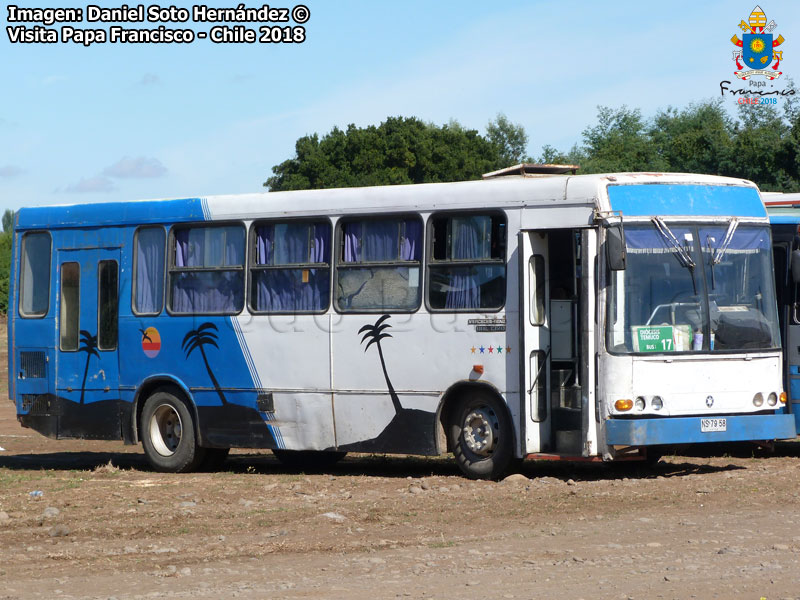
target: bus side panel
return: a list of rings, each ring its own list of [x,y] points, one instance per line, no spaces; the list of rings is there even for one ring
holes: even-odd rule
[[[51,244],[48,306],[43,316],[21,318],[19,314],[21,267],[19,263],[21,256],[21,246],[24,232],[16,232],[10,271],[9,309],[9,356],[9,395],[16,405],[17,418],[23,427],[28,427],[48,437],[54,438],[58,437],[58,423],[61,412],[60,403],[54,392],[55,355],[53,345],[55,337],[56,311],[56,279],[53,255],[55,240],[51,233]]]
[[[15,381],[15,376],[14,331],[16,315],[16,309],[18,302],[16,286],[17,278],[17,271],[16,260],[18,253],[16,246],[19,241],[20,237],[18,233],[14,231],[12,239],[10,263],[9,268],[9,290],[7,312],[7,323],[8,389],[8,397],[14,403],[16,398]]]
[[[181,382],[189,391],[188,401],[197,407],[199,441],[203,446],[223,447],[279,448],[280,435],[270,421],[274,420],[271,396],[260,390],[253,375],[246,346],[242,342],[239,329],[234,317],[208,315],[186,316],[172,316],[163,311],[159,316],[138,316],[130,314],[130,308],[126,308],[127,315],[120,319],[120,347],[127,349],[120,364],[120,384],[124,390],[139,390],[144,382],[154,378],[168,382]],[[128,412],[129,424],[134,414]]]

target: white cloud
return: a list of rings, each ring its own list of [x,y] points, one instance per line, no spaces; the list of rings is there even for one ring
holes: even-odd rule
[[[0,177],[9,178],[14,177],[24,172],[22,168],[12,165],[8,165],[4,166],[0,166]]]
[[[145,73],[139,81],[138,85],[144,86],[157,85],[161,83],[160,77],[158,75],[151,73]]]
[[[67,81],[67,77],[63,75],[53,75],[46,77],[41,81],[42,85],[48,86],[63,82],[63,81]]]
[[[111,180],[102,176],[95,176],[97,177],[83,178],[78,182],[68,186],[62,191],[69,193],[103,193],[115,190],[115,186]]]
[[[125,156],[114,164],[104,169],[101,174],[108,177],[138,179],[163,177],[168,172],[167,168],[157,159],[143,156],[133,158]]]

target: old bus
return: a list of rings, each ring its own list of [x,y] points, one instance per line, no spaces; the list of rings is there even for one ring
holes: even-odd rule
[[[515,458],[543,457],[601,460],[655,457],[667,445],[784,438],[794,434],[793,418],[786,413],[769,223],[758,189],[747,181],[699,175],[645,174],[534,176],[523,166],[469,182],[287,192],[183,199],[26,208],[16,214],[9,322],[9,389],[21,424],[54,438],[120,439],[129,444],[140,442],[154,469],[184,472],[223,459],[231,447],[271,449],[281,461],[331,463],[349,452],[434,455],[450,452],[469,478],[499,477]]]

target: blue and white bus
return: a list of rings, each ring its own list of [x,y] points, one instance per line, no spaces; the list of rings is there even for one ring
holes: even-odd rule
[[[479,478],[499,477],[513,460],[527,457],[605,460],[656,457],[665,445],[786,438],[794,434],[793,418],[786,413],[768,217],[756,186],[744,180],[696,175],[646,174],[535,176],[524,166],[470,182],[268,193],[200,198],[22,208],[16,215],[9,323],[9,389],[21,424],[54,438],[120,439],[131,445],[141,441],[150,464],[160,471],[188,471],[223,459],[231,447],[271,449],[282,461],[331,463],[349,452],[437,455],[451,451],[466,476]]]

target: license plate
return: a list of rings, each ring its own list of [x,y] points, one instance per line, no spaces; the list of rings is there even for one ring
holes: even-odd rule
[[[722,432],[726,431],[727,427],[727,422],[726,418],[702,418],[700,423],[701,427],[701,432]]]

